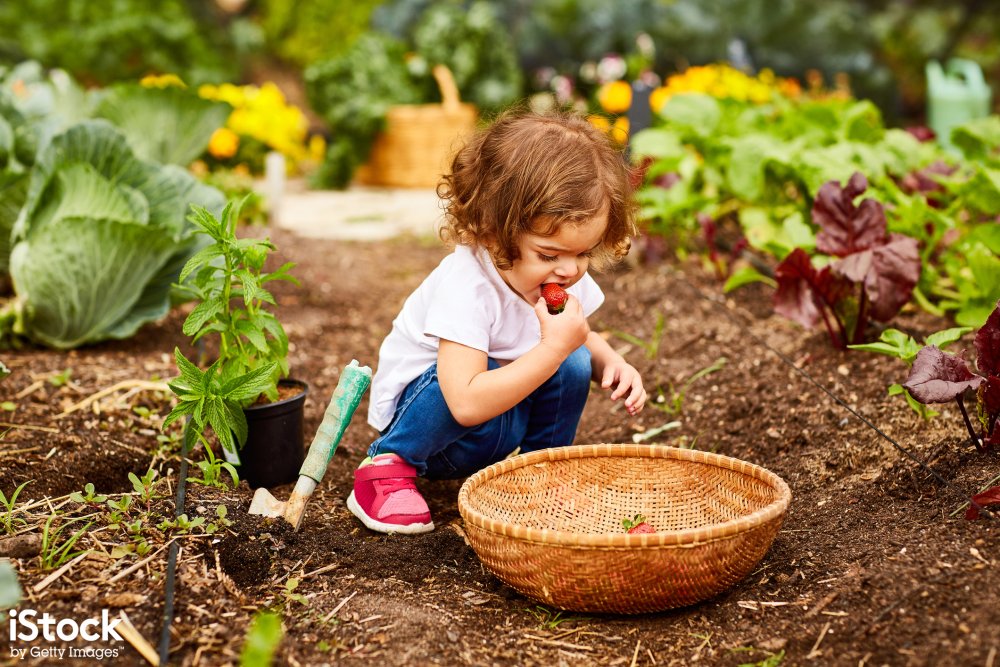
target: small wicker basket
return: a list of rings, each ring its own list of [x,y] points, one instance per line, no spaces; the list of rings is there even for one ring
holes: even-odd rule
[[[468,539],[480,559],[493,573],[526,596],[547,605],[574,611],[624,613],[648,613],[692,604],[714,596],[746,576],[766,553],[779,529],[792,495],[785,481],[759,466],[721,455],[657,445],[604,444],[560,447],[516,456],[480,470],[461,486],[458,503]],[[626,535],[621,521],[642,513],[658,533]]]
[[[406,105],[393,105],[387,113],[385,127],[373,144],[367,163],[357,169],[355,179],[359,184],[398,187],[423,188],[435,187],[443,174],[449,170],[450,162],[462,139],[474,130],[477,119],[477,111],[474,105],[460,102],[458,90],[450,70],[442,65],[436,65],[432,70],[442,95],[442,104]]]

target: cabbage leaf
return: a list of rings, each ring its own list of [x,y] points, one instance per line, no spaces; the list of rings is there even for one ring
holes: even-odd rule
[[[221,191],[201,183],[180,167],[147,162],[136,157],[123,133],[103,119],[81,122],[58,134],[40,152],[31,173],[26,200],[13,227],[10,271],[15,288],[16,332],[53,348],[66,349],[103,340],[130,337],[145,323],[166,316],[171,304],[171,285],[177,280],[180,269],[197,247],[187,216],[191,203],[219,212],[226,203]]]

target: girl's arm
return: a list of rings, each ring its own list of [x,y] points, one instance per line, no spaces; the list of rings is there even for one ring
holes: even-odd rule
[[[541,323],[541,342],[521,357],[502,367],[491,370],[487,369],[487,353],[452,341],[441,339],[438,352],[438,377],[443,396],[455,420],[464,426],[478,425],[507,411],[519,403],[552,376],[567,357],[588,339],[589,329],[578,300],[571,295],[564,311],[557,315],[549,315],[543,299],[539,299],[535,306],[535,311]]]
[[[623,357],[612,349],[605,339],[595,332],[589,332],[585,345],[591,353],[594,380],[600,383],[603,389],[613,388],[610,398],[615,401],[625,396],[625,406],[630,415],[635,416],[643,409],[647,396],[642,384],[642,380],[637,370],[626,362]]]

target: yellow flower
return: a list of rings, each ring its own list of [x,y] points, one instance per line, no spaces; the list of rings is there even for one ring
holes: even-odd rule
[[[185,83],[175,74],[170,73],[159,75],[148,75],[142,78],[139,83],[144,87],[151,88],[165,88],[173,86],[183,88],[187,87]]]
[[[588,120],[592,126],[605,133],[610,129],[611,125],[609,119],[604,116],[596,115],[597,114],[588,116]]]
[[[627,116],[619,116],[615,121],[609,131],[609,136],[616,142],[623,145],[628,142],[629,130],[629,121]]]
[[[322,161],[326,152],[326,142],[324,137],[318,134],[314,134],[309,138],[308,147],[308,152],[310,159],[317,163]]]
[[[597,94],[598,102],[604,110],[610,113],[622,113],[628,110],[631,104],[632,92],[631,87],[627,82],[621,81],[614,81],[602,85],[598,90]]]
[[[650,98],[650,106],[654,113],[660,113],[665,105],[669,100],[673,93],[669,87],[661,86],[652,91]]]
[[[212,135],[209,142],[208,149],[209,153],[217,159],[223,160],[233,157],[236,153],[238,149],[240,141],[238,135],[230,129],[224,127],[216,130]]]

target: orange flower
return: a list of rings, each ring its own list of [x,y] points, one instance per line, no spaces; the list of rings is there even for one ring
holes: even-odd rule
[[[631,104],[632,92],[631,87],[627,82],[621,81],[614,81],[602,85],[598,90],[597,95],[598,101],[602,108],[609,113],[615,114],[624,112],[628,110]]]
[[[230,158],[234,156],[238,149],[240,140],[238,135],[230,129],[224,127],[216,130],[212,135],[209,141],[208,151],[214,158],[222,160]]]

